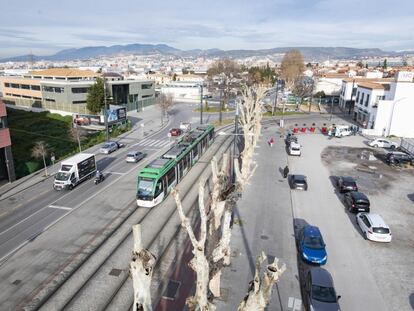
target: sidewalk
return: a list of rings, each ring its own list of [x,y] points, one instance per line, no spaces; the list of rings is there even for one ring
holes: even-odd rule
[[[144,111],[138,112],[134,111],[128,112],[128,119],[131,120],[133,126],[131,130],[113,139],[128,145],[130,143],[143,138],[156,132],[168,126],[169,121],[165,119],[163,125],[161,124],[160,113],[159,109],[155,106],[147,106]],[[48,172],[48,176],[45,176],[45,171],[42,169],[19,179],[11,183],[7,183],[0,187],[0,200],[6,199],[54,176],[59,169],[59,161],[53,165],[47,168]],[[99,144],[82,151],[89,153],[97,153],[100,146]]]
[[[231,265],[223,270],[221,289],[222,289],[222,298],[215,301],[218,311],[235,310],[247,292],[249,283],[254,277],[256,257],[264,250],[269,260],[263,263],[261,275],[262,277],[264,268],[275,257],[280,259],[280,265],[285,263],[287,268],[280,280],[273,288],[272,298],[266,310],[270,311],[293,310],[297,311],[301,310],[301,297],[299,283],[297,279],[298,275],[295,242],[293,228],[293,219],[289,187],[286,179],[282,178],[280,172],[287,162],[284,140],[275,134],[280,130],[277,126],[270,126],[263,129],[261,140],[255,153],[254,160],[258,165],[257,169],[245,191],[234,212],[234,225],[232,230],[231,249]],[[275,137],[275,143],[273,147],[269,147],[267,142],[270,137]]]

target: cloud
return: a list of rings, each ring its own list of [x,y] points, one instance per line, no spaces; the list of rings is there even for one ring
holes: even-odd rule
[[[284,46],[333,46],[374,47],[390,49],[412,49],[414,45],[412,34],[414,30],[414,2],[410,0],[396,0],[391,4],[386,0],[349,0],[345,2],[337,0],[225,0],[196,1],[192,0],[169,1],[155,0],[148,2],[128,0],[117,0],[116,5],[111,1],[73,0],[65,4],[64,10],[46,0],[31,1],[9,1],[2,4],[2,10],[9,13],[3,15],[0,21],[0,40],[9,40],[9,44],[0,46],[0,55],[5,55],[10,51],[20,51],[24,54],[33,47],[56,51],[62,48],[133,43],[166,43],[182,49],[207,48],[238,49],[247,49],[270,48]]]

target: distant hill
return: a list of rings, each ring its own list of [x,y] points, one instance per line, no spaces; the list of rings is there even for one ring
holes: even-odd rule
[[[174,48],[165,44],[140,44],[136,44],[105,46],[98,46],[68,49],[60,51],[53,55],[47,56],[40,56],[26,55],[2,59],[1,62],[12,61],[30,61],[31,59],[35,61],[42,60],[56,61],[61,60],[88,59],[103,56],[111,56],[123,54],[147,55],[154,54],[185,56],[227,57],[234,58],[282,54],[291,49],[297,49],[301,51],[307,61],[314,61],[325,60],[329,58],[336,59],[360,59],[365,57],[386,56],[394,56],[414,53],[406,51],[400,52],[386,51],[376,48],[369,48],[363,49],[344,47],[283,47],[270,49],[248,50],[230,50],[210,49],[204,50],[200,49],[186,50],[182,50]]]

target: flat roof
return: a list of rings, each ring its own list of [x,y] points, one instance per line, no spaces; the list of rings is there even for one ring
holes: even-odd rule
[[[90,70],[82,70],[75,68],[51,68],[49,69],[36,71],[32,71],[25,75],[40,76],[47,76],[66,77],[98,77],[101,75]]]
[[[81,153],[69,158],[62,161],[62,164],[69,163],[78,163],[91,157],[92,156],[94,156],[94,154],[82,153]]]

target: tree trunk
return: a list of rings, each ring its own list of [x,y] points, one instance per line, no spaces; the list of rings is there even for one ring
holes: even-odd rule
[[[284,263],[279,269],[278,265],[278,261],[277,257],[271,265],[267,265],[266,269],[262,278],[260,278],[260,273],[261,265],[266,258],[265,252],[262,252],[260,256],[257,257],[256,262],[256,268],[255,275],[254,279],[250,282],[248,292],[247,294],[238,307],[238,311],[263,311],[264,309],[269,303],[271,297],[273,285],[278,281],[282,273],[287,269]]]
[[[43,156],[43,160],[45,172],[45,176],[48,176],[48,172],[45,158],[45,154],[41,155]]]
[[[130,273],[133,281],[134,299],[133,311],[152,311],[151,293],[150,290],[153,271],[156,262],[156,258],[149,250],[143,249],[142,245],[141,224],[133,225],[134,249],[132,259],[130,266]]]

